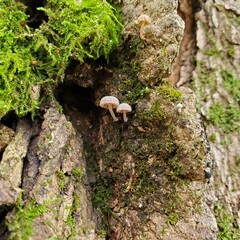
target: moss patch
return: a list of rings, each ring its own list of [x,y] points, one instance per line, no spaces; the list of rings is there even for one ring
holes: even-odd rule
[[[157,87],[157,93],[163,97],[163,98],[168,100],[171,101],[176,101],[180,99],[181,99],[182,93],[170,85],[169,82],[165,81],[161,83],[159,87]]]
[[[204,174],[202,166],[206,156],[206,149],[201,141],[196,139],[192,130],[187,127],[189,124],[185,116],[179,114],[176,108],[169,99],[169,95],[159,94],[156,87],[151,94],[148,101],[139,97],[134,117],[127,123],[109,123],[102,125],[102,137],[104,140],[101,145],[97,147],[96,161],[101,165],[101,171],[97,171],[96,175],[96,181],[93,185],[93,205],[103,211],[107,219],[115,218],[121,221],[121,213],[130,209],[135,209],[142,223],[136,223],[136,228],[142,226],[148,221],[147,217],[154,211],[159,211],[166,216],[168,224],[176,224],[178,220],[185,216],[188,208],[185,203],[189,201],[192,206],[198,206],[199,196],[192,192],[188,186],[192,180],[203,180]],[[177,98],[170,99],[179,99],[180,94],[177,93]],[[168,87],[171,91],[175,91],[172,87]]]
[[[152,104],[150,108],[151,109],[145,110],[138,116],[142,119],[140,120],[143,121],[147,123],[156,122],[162,121],[166,116],[165,115],[164,110],[163,110],[160,102],[158,101],[160,100],[155,100]]]
[[[226,71],[222,71],[221,74],[223,81],[223,86],[226,88],[237,103],[240,101],[240,78],[237,78],[235,72],[230,70]]]
[[[240,238],[240,228],[235,226],[238,224],[236,223],[235,222],[234,217],[228,213],[227,212],[224,208],[218,205],[219,206],[215,206],[215,217],[216,217],[219,229],[218,239],[221,240],[236,240]]]
[[[225,107],[219,104],[213,104],[210,108],[208,112],[208,116],[210,121],[215,125],[221,127],[222,130],[226,133],[234,132],[240,128],[239,121],[240,123],[240,110],[239,106],[231,105],[227,107]]]
[[[49,207],[48,209],[49,202],[46,202],[42,204],[37,204],[35,200],[33,199],[25,206],[22,205],[22,197],[20,196],[16,204],[16,212],[14,217],[8,222],[7,223],[8,229],[11,233],[10,238],[8,239],[13,240],[20,239],[24,240],[28,240],[33,234],[34,233],[33,222],[36,218],[44,214],[45,213],[50,211]]]
[[[74,0],[48,0],[45,7],[39,8],[38,11],[44,11],[47,16],[48,21],[41,24],[39,28],[31,29],[27,24],[28,17],[25,13],[25,6],[12,0],[7,0],[0,3],[0,117],[13,110],[20,116],[24,115],[29,112],[33,113],[39,106],[43,98],[41,95],[41,89],[45,89],[45,94],[50,94],[52,89],[59,81],[64,79],[66,68],[72,59],[82,62],[89,58],[96,59],[103,55],[107,60],[111,51],[117,47],[119,37],[121,30],[121,24],[115,15],[115,10],[106,1],[94,0],[83,0],[80,5]]]

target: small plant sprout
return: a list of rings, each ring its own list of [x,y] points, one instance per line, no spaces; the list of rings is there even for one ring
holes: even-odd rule
[[[151,23],[151,19],[148,15],[144,14],[141,14],[138,18],[136,22],[137,22],[137,23],[140,27],[140,38],[143,39],[144,39],[143,32],[143,27]]]
[[[118,107],[119,105],[119,101],[116,97],[112,96],[107,96],[103,97],[100,101],[100,107],[108,109],[110,113],[114,120],[114,121],[118,121],[118,120],[115,115],[113,111],[113,109]]]
[[[179,113],[181,113],[183,106],[181,103],[178,103],[176,106]]]
[[[126,113],[131,112],[132,110],[131,106],[129,104],[125,103],[121,103],[117,108],[117,113],[123,113],[123,118],[124,122],[127,122],[128,118],[127,119]]]

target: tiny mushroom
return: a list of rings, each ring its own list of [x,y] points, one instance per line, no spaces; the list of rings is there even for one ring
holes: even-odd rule
[[[124,122],[127,122],[128,119],[126,115],[127,112],[131,112],[132,110],[131,106],[129,104],[125,103],[121,103],[117,108],[117,112],[119,113],[123,113],[123,116]]]
[[[178,110],[179,113],[181,113],[183,106],[181,103],[178,103],[176,106]]]
[[[118,120],[115,115],[113,111],[113,108],[117,108],[119,105],[119,101],[116,97],[110,96],[107,96],[103,97],[100,101],[100,107],[108,109],[110,113],[114,120],[114,121],[118,121]]]
[[[144,14],[142,14],[138,17],[137,22],[137,23],[140,27],[140,36],[143,40],[144,39],[143,34],[143,30],[142,30],[144,26],[145,26],[151,23],[151,19],[148,15]]]

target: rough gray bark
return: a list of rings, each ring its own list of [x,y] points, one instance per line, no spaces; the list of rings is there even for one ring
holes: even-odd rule
[[[240,71],[239,67],[240,59],[240,27],[239,23],[240,9],[240,1],[208,1],[202,4],[202,10],[196,14],[197,28],[197,45],[198,49],[196,58],[201,64],[197,65],[194,74],[194,84],[196,85],[199,105],[202,114],[207,120],[209,119],[208,112],[209,108],[214,104],[220,104],[226,108],[234,104],[239,108],[239,101],[234,96],[231,91],[239,91]],[[234,219],[233,223],[238,230],[240,226],[240,200],[239,161],[240,151],[239,147],[240,143],[239,119],[238,122],[232,123],[233,131],[229,132],[224,131],[221,126],[215,125],[210,122],[205,124],[208,137],[215,136],[215,139],[210,142],[212,152],[215,163],[215,169],[209,192],[209,200],[214,205],[221,205],[226,208],[228,213],[233,215]],[[232,89],[226,88],[223,75],[224,71],[233,73],[236,82]],[[205,76],[209,78],[206,85],[204,80]],[[205,74],[202,74],[202,69],[205,69]]]
[[[41,125],[36,122],[33,127],[28,121],[24,120],[20,121],[17,127],[15,136],[5,149],[0,165],[1,173],[1,205],[10,206],[16,203],[22,188],[23,192],[22,199],[18,204],[18,207],[8,214],[6,218],[8,226],[11,232],[10,239],[46,239],[50,238],[57,239],[99,239],[96,235],[96,227],[97,221],[96,216],[93,211],[88,190],[88,181],[86,175],[86,165],[83,153],[83,145],[81,135],[75,131],[71,124],[55,105],[55,107],[50,107],[44,115],[44,120]],[[44,210],[37,217],[32,219],[31,215],[38,214],[34,212],[40,206],[45,206]],[[25,211],[26,216],[19,217],[19,211]],[[31,219],[31,227],[25,223]],[[32,234],[27,234],[28,230],[32,230]],[[35,205],[31,205],[33,200]]]
[[[224,110],[235,106],[239,109],[239,102],[232,92],[239,91],[240,72],[239,67],[240,58],[239,11],[240,5],[239,1],[199,1],[199,8],[195,9],[194,18],[191,19],[193,2],[189,1],[180,1],[180,8],[184,13],[188,12],[189,20],[195,22],[196,26],[196,30],[187,45],[182,44],[182,52],[180,51],[179,60],[181,72],[175,81],[176,85],[179,86],[192,80],[195,91],[197,95],[197,105],[203,117],[206,133],[209,139],[214,166],[213,176],[206,190],[206,201],[215,215],[218,222],[222,225],[219,230],[221,235],[221,230],[226,232],[222,236],[228,239],[238,239],[240,236],[239,230],[240,222],[240,210],[239,203],[240,197],[239,174],[239,158],[240,154],[239,149],[239,110],[237,121],[233,121],[234,115],[229,119],[232,130],[227,131],[225,126],[219,122],[224,122],[224,118],[219,117],[220,121],[214,124],[209,116],[209,109],[216,104],[222,106]],[[226,77],[223,73],[230,73],[229,78],[232,78],[232,86],[226,87]],[[186,73],[182,73],[182,71],[191,68],[190,77],[186,77]],[[191,63],[193,58],[192,52],[196,52],[195,60],[196,64]],[[225,213],[229,219],[223,225]],[[192,32],[190,29],[187,35],[189,36]],[[225,124],[229,124],[226,120]]]

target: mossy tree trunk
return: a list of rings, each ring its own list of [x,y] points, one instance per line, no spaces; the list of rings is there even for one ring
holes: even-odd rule
[[[196,1],[180,1],[180,12],[187,21],[186,26],[192,26],[185,34],[178,59],[177,76],[172,74],[170,79],[178,86],[184,85],[188,85],[192,87],[196,93],[197,99],[197,109],[201,114],[207,136],[210,143],[213,165],[206,169],[206,174],[210,177],[211,175],[209,171],[212,167],[213,171],[212,177],[206,190],[206,200],[210,205],[213,212],[216,218],[219,228],[218,239],[238,239],[240,236],[239,225],[240,227],[240,209],[239,202],[240,196],[239,175],[239,157],[240,109],[239,105],[240,89],[240,73],[239,69],[240,53],[240,49],[239,45],[240,41],[239,2],[235,1]]]
[[[115,6],[121,9],[123,17],[123,28],[119,47],[112,53],[107,61],[101,58],[81,61],[80,57],[64,63],[61,74],[62,81],[48,92],[54,92],[55,100],[43,101],[37,116],[33,121],[27,116],[18,119],[12,112],[3,117],[1,126],[0,145],[2,156],[0,164],[0,239],[87,239],[147,239],[182,240],[239,239],[240,197],[239,174],[240,160],[239,143],[240,113],[239,109],[240,89],[240,71],[238,67],[240,60],[240,35],[239,8],[237,1],[149,0],[124,0],[115,2]],[[118,121],[114,122],[108,111],[99,107],[100,99],[106,95],[112,95],[118,97],[120,101],[130,103],[133,111],[128,114],[128,121],[124,122],[121,115],[117,114]],[[31,17],[30,26],[37,28],[44,23],[35,19],[39,13],[29,1],[24,1],[29,6]],[[143,27],[138,25],[138,17],[142,14],[148,15],[152,21]],[[108,46],[104,42],[103,52],[106,54]],[[48,65],[52,78],[55,74]],[[42,20],[49,20],[43,13]],[[65,45],[59,49],[65,53]],[[54,17],[54,28],[58,25]],[[73,55],[77,54],[77,43]]]
[[[196,32],[196,42],[197,46],[196,63],[196,67],[193,74],[193,84],[195,87],[198,100],[198,107],[203,117],[206,131],[210,143],[212,155],[214,162],[214,170],[209,190],[208,200],[214,205],[214,211],[220,227],[220,234],[223,239],[236,239],[240,238],[240,169],[240,148],[240,101],[240,71],[239,67],[240,59],[240,29],[239,12],[240,2],[236,1],[208,1],[206,2],[201,2],[201,10],[195,14],[197,27]]]

